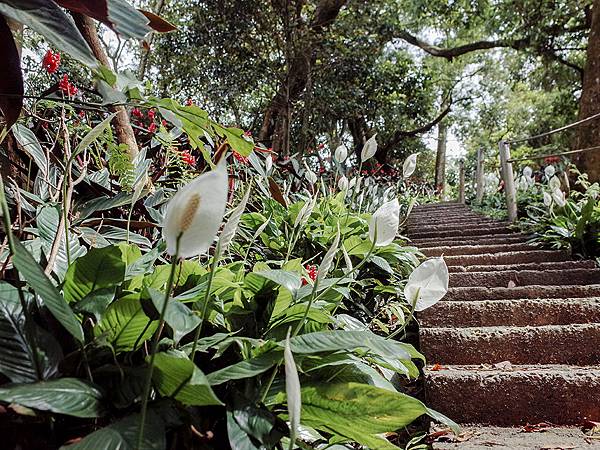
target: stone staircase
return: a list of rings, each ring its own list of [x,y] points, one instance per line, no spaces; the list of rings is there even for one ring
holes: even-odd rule
[[[437,305],[419,314],[421,352],[426,355],[425,384],[427,404],[462,424],[475,424],[466,427],[471,436],[462,443],[435,443],[434,448],[478,449],[491,447],[495,449],[600,448],[600,439],[590,439],[578,428],[585,420],[600,421],[600,271],[593,261],[574,261],[567,252],[543,249],[527,243],[528,236],[512,231],[507,223],[488,219],[459,204],[444,203],[416,207],[409,217],[407,235],[428,256],[444,256],[450,272],[449,293]],[[551,428],[545,433],[523,433],[523,425],[543,423]]]

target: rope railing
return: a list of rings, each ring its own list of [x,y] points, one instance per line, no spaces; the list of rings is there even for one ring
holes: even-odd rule
[[[516,221],[517,217],[516,189],[513,168],[513,164],[529,160],[535,160],[581,153],[591,151],[600,150],[600,145],[596,146],[546,154],[530,155],[517,158],[511,158],[510,153],[510,146],[516,144],[522,143],[549,136],[574,128],[586,123],[600,118],[600,112],[584,119],[569,124],[537,135],[522,138],[503,141],[499,141],[499,153],[501,165],[501,173],[504,184],[508,217],[510,222]],[[476,188],[476,199],[481,202],[483,195],[484,184],[483,169],[484,160],[483,149],[479,149],[477,157]],[[550,147],[552,146],[540,146],[538,150]]]

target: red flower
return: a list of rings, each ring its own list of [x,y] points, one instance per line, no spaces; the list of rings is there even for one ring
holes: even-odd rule
[[[54,53],[49,49],[45,55],[42,64],[45,70],[50,74],[52,74],[56,72],[60,64],[60,53]]]
[[[132,114],[134,117],[141,118],[143,117],[143,114],[139,108],[133,108],[132,110]]]
[[[186,106],[193,106],[194,104],[193,100],[190,98],[188,98],[186,102]]]
[[[161,123],[163,127],[167,127],[167,122],[164,118],[161,122]]]
[[[74,96],[78,91],[77,87],[70,83],[69,80],[67,73],[66,75],[65,73],[59,83],[59,89],[64,93],[70,96]]]
[[[155,123],[151,123],[148,127],[148,132],[153,133],[157,130],[157,125]]]
[[[85,118],[85,111],[81,110],[78,114],[80,118]]]
[[[187,151],[182,151],[181,153],[182,161],[190,166],[195,166],[196,164],[196,158]]]
[[[305,268],[307,270],[309,278],[313,281],[315,281],[317,277],[318,273],[318,267],[315,265],[306,265]],[[302,285],[307,285],[308,281],[304,276],[302,279]]]
[[[233,151],[233,155],[236,160],[244,164],[247,164],[248,162],[248,158],[241,155],[235,151]]]
[[[149,110],[147,114],[148,118],[151,120],[153,120],[155,116],[155,111],[153,110]]]

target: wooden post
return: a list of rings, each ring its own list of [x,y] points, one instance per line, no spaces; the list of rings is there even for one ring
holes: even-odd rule
[[[465,173],[464,160],[460,160],[459,163],[459,200],[458,198],[459,203],[464,204],[465,202]]]
[[[476,202],[481,205],[484,193],[484,152],[483,148],[479,148],[477,151],[476,181]]]
[[[504,186],[508,216],[508,220],[512,222],[516,221],[517,217],[516,189],[514,181],[514,177],[512,164],[510,161],[510,149],[508,144],[504,141],[500,141],[499,146],[499,150],[503,181],[504,181]]]

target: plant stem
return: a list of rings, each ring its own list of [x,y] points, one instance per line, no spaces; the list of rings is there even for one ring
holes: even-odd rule
[[[142,399],[141,416],[141,420],[139,429],[136,450],[142,450],[144,430],[152,382],[152,378],[154,367],[154,362],[158,347],[161,332],[164,326],[164,320],[169,300],[173,287],[175,274],[178,263],[178,256],[181,234],[177,237],[176,246],[176,251],[172,258],[171,267],[166,289],[164,301],[160,313],[158,329],[154,337],[151,348],[149,367],[147,371]]]
[[[201,317],[201,321],[195,333],[192,348],[190,359],[193,363],[197,347],[197,343],[200,337],[204,322],[205,322],[208,309],[208,304],[210,297],[210,293],[215,272],[217,268],[220,257],[220,242],[218,242],[213,259],[207,285]]]
[[[418,288],[414,299],[412,303],[411,309],[408,317],[405,321],[401,328],[395,331],[388,335],[385,339],[390,339],[396,336],[405,330],[407,326],[410,322],[414,316],[414,314],[416,307],[417,302],[419,298],[420,292],[420,288]]]

